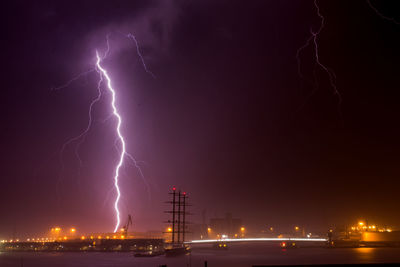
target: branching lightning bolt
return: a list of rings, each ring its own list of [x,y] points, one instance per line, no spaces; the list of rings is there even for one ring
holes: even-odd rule
[[[115,233],[118,229],[120,224],[120,218],[119,203],[121,196],[121,192],[118,184],[120,175],[120,170],[124,162],[125,157],[131,161],[133,166],[137,169],[140,176],[146,186],[149,197],[150,199],[150,189],[142,170],[135,158],[126,151],[126,144],[123,136],[121,130],[122,119],[116,106],[116,93],[112,86],[111,80],[106,70],[101,65],[102,60],[108,57],[110,50],[109,38],[110,34],[107,34],[106,39],[106,50],[101,57],[96,49],[96,56],[97,60],[94,68],[92,68],[75,76],[66,83],[57,87],[51,89],[53,90],[57,90],[65,88],[69,86],[76,81],[90,73],[95,71],[99,73],[100,78],[97,85],[97,95],[90,103],[88,114],[89,119],[86,128],[78,135],[66,141],[62,146],[60,153],[60,158],[61,168],[57,185],[57,192],[58,192],[61,179],[61,174],[64,168],[63,157],[63,153],[67,146],[75,142],[79,141],[75,149],[75,154],[79,162],[81,169],[82,165],[82,161],[79,155],[79,149],[81,145],[85,140],[87,134],[90,130],[92,126],[93,120],[92,114],[94,105],[102,98],[102,91],[101,87],[105,77],[108,91],[112,94],[111,106],[113,112],[105,120],[115,117],[118,122],[116,129],[117,135],[118,137],[116,141],[115,146],[119,155],[119,160],[114,172],[114,187],[117,192],[117,196],[114,203],[114,207],[116,214],[116,223],[114,231]],[[155,76],[147,67],[140,51],[140,48],[137,40],[133,34],[121,34],[128,38],[133,40],[135,45],[137,54],[145,71],[155,79]],[[120,148],[118,145],[119,142]]]
[[[75,149],[75,154],[79,161],[80,165],[82,165],[82,161],[79,155],[79,148],[81,144],[85,141],[85,137],[91,127],[93,121],[92,118],[92,111],[94,104],[98,102],[101,98],[101,88],[102,78],[101,76],[97,86],[98,92],[97,96],[91,101],[89,108],[89,120],[86,128],[78,135],[66,141],[62,146],[60,154],[61,162],[63,152],[68,145],[76,141],[80,140],[80,141]],[[124,34],[120,33],[124,36],[134,41],[136,49],[137,54],[143,66],[144,70],[154,78],[155,76],[152,72],[148,70],[143,57],[140,51],[140,48],[136,38],[132,33]],[[85,76],[97,70],[96,68],[92,68],[75,76],[64,84],[57,87],[52,88],[51,90],[59,90],[65,88],[69,86],[76,81]],[[111,34],[106,34],[106,50],[101,58],[106,59],[110,51],[110,47],[109,38]],[[144,179],[144,176],[140,168],[137,164],[136,160],[131,156],[130,157],[133,163],[138,169],[142,179]],[[102,121],[104,122],[111,118],[114,114],[110,114],[107,118]],[[63,165],[62,161],[60,165]]]
[[[144,174],[140,165],[139,166],[139,161],[136,160],[131,154],[126,151],[125,154],[128,160],[129,159],[131,164],[135,167],[139,174],[139,175],[146,187],[147,192],[149,199],[150,201],[151,199],[151,195],[150,188],[149,184],[145,178]],[[120,153],[120,152],[117,145],[119,139],[117,139],[115,143],[115,147],[118,153]],[[142,163],[144,163],[143,161]]]
[[[325,17],[321,14],[320,9],[318,5],[317,0],[314,0],[314,5],[317,11],[317,14],[321,22],[319,27],[315,32],[311,27],[310,32],[310,37],[306,40],[305,44],[298,49],[296,55],[298,66],[298,73],[301,78],[303,78],[301,71],[301,63],[300,56],[301,52],[312,44],[314,49],[314,53],[315,61],[316,65],[318,66],[327,73],[329,79],[330,85],[332,88],[334,93],[338,98],[338,107],[340,111],[340,105],[342,101],[342,97],[337,88],[336,83],[336,76],[333,70],[325,65],[320,61],[319,50],[318,39],[319,35],[322,31],[325,25]],[[314,89],[313,93],[316,91]]]

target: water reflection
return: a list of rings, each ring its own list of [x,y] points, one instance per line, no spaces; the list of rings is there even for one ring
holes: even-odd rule
[[[375,256],[374,256],[376,248],[368,248],[364,247],[366,248],[357,248],[355,249],[358,260],[363,262],[367,261],[368,262],[373,262]]]

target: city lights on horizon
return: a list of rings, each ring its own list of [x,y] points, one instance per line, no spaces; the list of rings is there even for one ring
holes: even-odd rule
[[[375,232],[391,232],[393,231],[392,228],[386,226],[380,227],[376,224],[369,224],[365,221],[358,221],[356,225],[351,226],[351,230],[354,232],[359,232],[359,233],[368,231]]]
[[[49,234],[42,237],[31,237],[20,240],[19,238],[7,239],[0,240],[0,243],[31,242],[45,243],[48,242],[72,242],[75,240],[82,241],[87,240],[91,241],[106,239],[120,239],[120,240],[133,238],[132,234],[128,236],[124,232],[118,233],[108,233],[78,234],[78,229],[75,227],[67,227],[63,228],[58,226],[50,228]],[[253,229],[248,230],[244,225],[237,228],[237,232],[231,233],[228,237],[228,234],[208,226],[204,230],[208,233],[208,237],[202,235],[201,240],[209,240],[213,238],[220,239],[243,239],[252,237]],[[348,229],[346,234],[359,235],[365,232],[374,232],[389,233],[393,232],[393,228],[385,225],[379,225],[375,223],[371,224],[366,220],[359,220],[351,226],[345,228]],[[279,234],[274,227],[267,225],[266,227],[271,233],[276,231],[276,238],[284,238],[288,237],[293,238],[303,238],[314,239],[312,238],[322,236],[319,234],[315,235],[310,232],[306,232],[302,226],[294,226],[291,234]],[[173,232],[172,226],[168,226],[165,230],[160,232],[169,234]],[[264,229],[262,233],[268,233]]]
[[[110,239],[112,235],[112,239],[127,239],[128,237],[122,233],[119,235],[111,234],[113,233],[107,234],[108,233],[101,234],[75,235],[78,231],[76,227],[66,228],[67,230],[65,234],[62,227],[52,227],[48,233],[48,236],[44,237],[32,237],[21,240],[21,242],[35,242],[39,243],[54,242],[64,242],[68,241],[81,240],[81,241],[89,239],[93,240],[96,239]],[[4,239],[0,241],[0,243],[9,243],[20,242],[20,239]],[[128,238],[132,238],[131,236]]]

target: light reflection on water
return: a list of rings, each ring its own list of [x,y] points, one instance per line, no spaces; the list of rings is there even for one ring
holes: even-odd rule
[[[361,248],[356,248],[355,250],[360,261],[365,262],[373,262],[375,258],[375,254],[376,248],[370,248],[365,247]]]
[[[163,265],[178,267],[204,266],[204,261],[207,261],[209,266],[224,266],[237,267],[257,265],[301,265],[324,264],[380,263],[400,263],[400,248],[309,248],[287,249],[283,250],[279,247],[251,246],[231,246],[228,250],[222,250],[207,248],[194,250],[190,256],[185,256],[169,258],[162,256],[151,258],[135,258],[132,253],[114,253],[110,252],[106,253],[99,252],[77,253],[72,252],[34,253],[4,253],[0,254],[0,267],[7,267],[25,266],[34,267],[93,267],[97,266],[108,267],[130,267],[134,266],[147,267],[151,267]]]

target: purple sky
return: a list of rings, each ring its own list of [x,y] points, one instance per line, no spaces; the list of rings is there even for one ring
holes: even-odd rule
[[[122,130],[126,138],[128,151],[139,160],[150,189],[150,197],[135,167],[125,163],[120,182],[123,196],[120,207],[125,221],[127,214],[132,214],[136,230],[159,230],[163,224],[169,189],[174,185],[187,191],[193,205],[191,222],[200,222],[203,209],[208,218],[231,212],[248,226],[268,225],[286,227],[302,225],[312,229],[324,229],[334,224],[345,224],[364,217],[377,223],[399,225],[398,200],[399,154],[398,63],[400,59],[399,26],[381,18],[363,1],[320,1],[321,14],[325,17],[325,26],[319,37],[319,60],[336,72],[338,89],[343,99],[338,112],[338,98],[333,93],[326,72],[316,66],[312,45],[301,53],[301,69],[304,79],[298,76],[296,52],[320,24],[313,1],[284,1],[81,1],[74,3],[63,1],[19,1],[3,8],[5,21],[2,99],[2,157],[0,187],[0,238],[46,231],[51,226],[75,226],[85,232],[112,231],[115,220],[114,210],[113,170],[119,157],[114,147],[116,120],[105,120],[111,113],[108,93],[94,107],[92,128],[79,149],[83,164],[80,170],[74,144],[63,152],[64,169],[60,163],[60,148],[65,141],[77,135],[86,127],[89,104],[96,95],[98,74],[93,72],[59,90],[51,90],[95,65],[95,49],[105,51],[106,35],[110,34],[110,55],[103,63],[113,81],[123,122]],[[388,1],[371,1],[387,17],[398,17],[399,7]],[[135,34],[148,69],[156,75],[155,79],[144,70],[132,41],[120,33]]]

